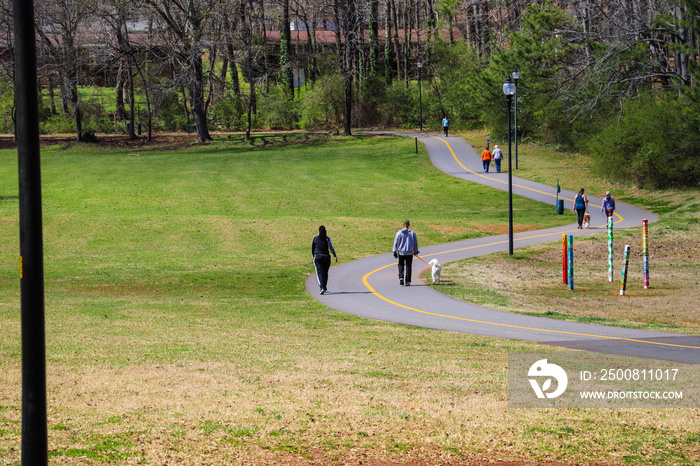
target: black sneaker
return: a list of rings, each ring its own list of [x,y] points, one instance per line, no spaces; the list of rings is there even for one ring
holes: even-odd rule
[[[404,284],[404,280],[402,279],[401,278],[399,283],[402,287]]]
[[[406,282],[405,286],[411,286],[411,283],[410,282]]]

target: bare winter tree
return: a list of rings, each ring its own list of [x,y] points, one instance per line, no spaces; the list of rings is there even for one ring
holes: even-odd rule
[[[2,32],[0,37],[0,41],[6,44],[13,55],[11,60],[0,60],[0,94],[5,95],[9,94],[14,95],[14,81],[15,77],[14,68],[14,47],[12,47],[13,41],[13,22],[11,12],[11,6],[9,0],[0,0],[0,27]],[[16,117],[14,99],[11,109],[10,116],[16,139]]]
[[[342,54],[339,61],[341,73],[344,79],[345,99],[344,123],[343,134],[347,136],[351,135],[352,117],[354,72],[353,65],[353,60],[356,54],[358,45],[358,38],[357,36],[362,12],[358,7],[358,0],[335,0],[338,7],[336,11],[339,11],[339,23],[343,32],[344,39],[343,46],[341,50]],[[336,2],[343,1],[342,6]]]
[[[112,66],[112,61],[116,61],[118,65],[116,84],[117,117],[121,119],[128,118],[130,122],[128,126],[128,135],[131,140],[137,139],[134,127],[135,119],[134,100],[133,66],[126,22],[134,17],[135,10],[119,0],[106,0],[98,6],[99,10],[98,15],[106,27],[97,33],[100,42],[106,47],[114,48],[114,58],[105,66]],[[129,97],[130,111],[126,114],[124,99],[124,93],[125,87]],[[124,81],[126,75],[126,88]]]
[[[83,141],[81,101],[78,89],[81,66],[81,53],[82,40],[87,32],[84,26],[90,14],[91,10],[88,3],[83,0],[37,0],[36,15],[36,29],[40,39],[37,45],[41,49],[39,53],[43,58],[47,58],[55,65],[61,82],[61,93],[64,111],[74,117],[78,141]]]
[[[96,13],[101,22],[101,26],[95,35],[104,48],[111,48],[110,59],[104,66],[108,68],[114,68],[117,62],[116,97],[118,119],[129,119],[128,132],[128,137],[133,140],[138,139],[135,130],[136,125],[135,108],[135,78],[139,77],[146,101],[147,121],[147,142],[152,140],[152,111],[149,78],[144,72],[145,55],[148,53],[149,43],[133,44],[128,25],[142,18],[142,11],[143,2],[136,0],[102,0],[96,9]],[[127,115],[123,98],[124,90],[128,93],[129,111]]]
[[[197,129],[197,141],[202,142],[211,140],[207,118],[205,102],[203,56],[211,42],[209,26],[210,13],[215,10],[221,0],[146,0],[147,4],[155,10],[169,33],[166,42],[172,45],[172,56],[173,64],[182,71],[183,85],[188,89],[194,118]]]
[[[306,69],[305,73],[312,85],[315,83],[319,75],[319,49],[317,41],[317,27],[321,19],[324,15],[324,9],[327,9],[327,5],[321,0],[294,0],[291,7],[300,24],[307,31],[307,50],[303,57],[297,55],[295,59],[300,60],[299,69]]]
[[[620,102],[634,98],[642,92],[661,87],[691,86],[690,64],[697,56],[695,33],[690,26],[693,16],[686,0],[615,0],[603,2],[599,0],[573,0],[570,5],[576,21],[568,28],[556,32],[566,41],[577,45],[575,54],[569,58],[569,73],[565,76],[560,88],[570,107],[576,114],[591,112],[604,101]]]
[[[247,106],[247,122],[245,140],[249,142],[251,135],[253,116],[256,112],[256,91],[267,78],[265,33],[264,16],[264,9],[253,0],[231,0],[235,2],[234,17],[237,24],[234,42],[237,46],[238,54],[235,59],[243,66],[243,74],[249,85],[249,92]]]

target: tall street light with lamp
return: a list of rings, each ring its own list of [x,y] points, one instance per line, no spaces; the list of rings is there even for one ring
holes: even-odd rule
[[[514,101],[515,101],[514,108],[514,121],[515,131],[514,135],[515,145],[515,165],[516,171],[518,168],[518,140],[517,105],[517,84],[519,77],[519,73],[516,69],[512,74],[513,79],[515,84],[515,88]]]
[[[417,64],[418,69],[419,73],[419,107],[420,113],[419,120],[420,130],[421,132],[423,128],[422,121],[422,62],[419,60]]]
[[[513,256],[513,215],[512,192],[512,175],[511,152],[511,104],[516,91],[516,86],[509,76],[503,87],[503,91],[506,97],[508,108],[507,119],[508,117],[508,165],[509,209],[509,234],[508,238],[509,248],[509,255]]]

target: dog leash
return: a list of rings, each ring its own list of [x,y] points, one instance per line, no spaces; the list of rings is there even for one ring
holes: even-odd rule
[[[420,257],[421,256],[416,255],[417,258],[427,265],[430,266],[430,264],[429,264]]]

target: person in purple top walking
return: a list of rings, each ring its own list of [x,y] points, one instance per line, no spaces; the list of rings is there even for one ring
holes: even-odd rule
[[[607,191],[605,197],[602,202],[601,208],[601,212],[605,212],[607,218],[612,217],[614,213],[615,209],[615,202],[611,195],[610,191]]]

